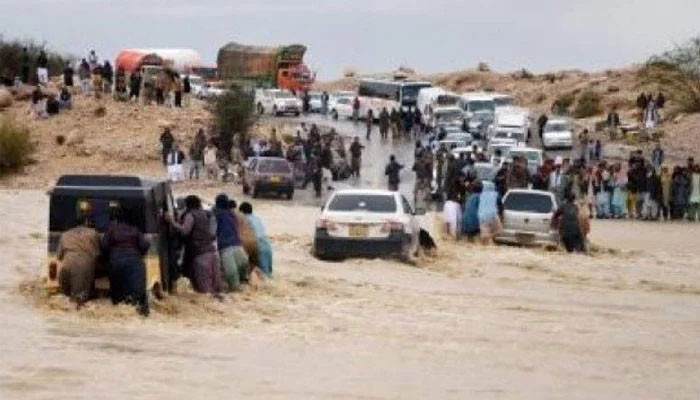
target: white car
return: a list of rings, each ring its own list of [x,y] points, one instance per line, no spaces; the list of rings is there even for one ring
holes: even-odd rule
[[[512,189],[505,194],[502,201],[503,205],[503,230],[495,236],[495,241],[501,243],[510,243],[526,245],[539,244],[549,246],[557,246],[559,239],[557,232],[551,227],[551,220],[557,208],[555,196],[552,192],[524,189]]]
[[[561,148],[572,149],[574,142],[574,135],[572,125],[570,120],[565,118],[553,118],[548,120],[544,127],[542,138],[542,143],[545,150],[553,148]]]
[[[436,129],[441,126],[457,126],[461,127],[463,125],[464,115],[463,111],[458,107],[455,106],[451,107],[439,107],[434,109],[432,119],[431,117],[428,125],[430,129]]]
[[[320,258],[340,258],[352,256],[386,256],[397,255],[408,259],[417,252],[419,244],[418,239],[420,228],[415,212],[405,197],[400,193],[386,190],[364,189],[349,189],[336,191],[327,201],[317,221],[313,246],[314,254]]]
[[[316,113],[318,113],[322,111],[323,106],[322,97],[322,93],[318,92],[309,92],[309,112]]]
[[[188,75],[189,81],[190,81],[191,93],[194,97],[202,99],[203,97],[204,90],[206,83],[202,77],[198,75]]]
[[[341,97],[331,97],[329,101],[329,112],[333,119],[344,119],[351,118],[353,114],[353,109],[352,105],[354,98],[347,96]]]
[[[500,109],[495,115],[494,122],[489,131],[489,138],[493,138],[498,133],[502,135],[504,134],[518,142],[527,142],[530,135],[530,128],[529,113],[524,110],[516,109],[510,107]]]
[[[303,105],[301,100],[296,97],[288,90],[274,89],[258,89],[255,93],[255,103],[257,112],[262,115],[262,114],[269,113],[273,115],[292,114],[297,116],[301,113]]]

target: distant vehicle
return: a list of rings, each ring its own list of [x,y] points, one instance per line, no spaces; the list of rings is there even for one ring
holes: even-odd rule
[[[78,209],[88,209],[95,229],[100,233],[104,233],[110,221],[111,207],[118,206],[134,212],[133,222],[145,235],[151,247],[145,257],[146,277],[144,284],[147,292],[159,297],[164,291],[171,290],[175,278],[173,274],[177,269],[177,260],[176,243],[172,241],[173,233],[168,224],[162,224],[162,214],[175,215],[175,206],[169,182],[165,181],[144,179],[132,176],[88,175],[65,175],[60,177],[53,188],[49,191],[48,234],[48,266],[46,286],[50,294],[59,290],[59,277],[62,264],[57,255],[60,234],[78,225]],[[95,283],[96,290],[109,290],[109,279],[100,277]]]
[[[313,113],[320,113],[322,110],[323,106],[322,97],[322,93],[318,92],[309,92],[309,111]]]
[[[469,120],[464,122],[464,126],[467,131],[476,137],[483,138],[487,136],[487,133],[494,121],[494,114],[487,110],[483,110],[474,112]]]
[[[474,113],[481,112],[488,112],[492,114],[495,112],[495,103],[493,99],[490,95],[482,93],[466,93],[461,95],[458,105],[465,112],[465,119],[467,123],[474,115]]]
[[[432,86],[431,82],[397,81],[373,79],[362,79],[359,83],[358,93],[360,104],[360,116],[365,117],[370,109],[372,110],[375,120],[383,108],[386,108],[390,113],[392,109],[400,110],[401,108],[416,107],[419,90]]]
[[[474,150],[473,146],[464,146],[462,147],[458,147],[452,148],[451,147],[450,152],[455,159],[459,159],[462,154],[468,155],[471,155],[474,151]],[[477,153],[482,152],[483,152],[483,148],[477,147],[477,150],[476,148]]]
[[[573,127],[570,119],[566,118],[557,118],[553,117],[548,120],[544,127],[542,138],[542,142],[544,150],[555,148],[565,148],[570,149],[573,147],[574,139]]]
[[[558,246],[559,236],[551,227],[551,222],[553,215],[557,208],[555,196],[551,192],[522,189],[512,189],[505,194],[502,201],[504,210],[503,217],[503,230],[495,237],[495,241],[501,243],[511,243],[527,245],[538,244],[549,246]]]
[[[421,114],[421,119],[424,124],[428,126],[434,126],[433,120],[434,116],[433,112],[438,108],[447,107],[456,107],[458,104],[459,96],[440,87],[429,87],[420,89],[416,102],[416,108],[420,110]]]
[[[353,97],[334,97],[329,100],[329,111],[332,118],[336,120],[340,118],[344,119],[351,118],[353,114]]]
[[[444,140],[458,140],[463,141],[467,143],[471,146],[473,139],[473,138],[469,133],[463,132],[449,132],[441,139]]]
[[[261,193],[268,193],[273,192],[279,195],[285,194],[288,200],[293,199],[295,184],[295,179],[292,166],[286,159],[277,157],[252,157],[248,162],[244,170],[243,179],[243,192],[251,195],[255,198]]]
[[[195,92],[197,97],[201,99],[209,99],[223,95],[228,89],[225,87],[225,83],[221,82],[204,82]]]
[[[420,227],[415,212],[408,201],[401,193],[383,190],[363,189],[353,189],[351,190],[340,190],[332,194],[323,208],[316,225],[313,248],[314,254],[320,258],[339,258],[353,256],[382,256],[397,255],[407,259],[418,250],[418,238]]]
[[[302,108],[302,101],[294,96],[290,91],[278,89],[257,89],[255,92],[255,103],[257,112],[262,115],[262,114],[269,113],[276,116],[284,114],[293,114],[296,116],[300,115]]]
[[[489,138],[493,138],[497,132],[508,135],[507,137],[514,139],[518,142],[526,142],[529,140],[530,132],[530,126],[529,115],[525,110],[505,108],[499,110],[495,115],[494,122],[489,131]]]
[[[309,89],[315,80],[315,76],[303,62],[303,58],[307,50],[305,46],[298,44],[276,47],[249,46],[231,42],[218,49],[217,62],[218,74],[222,80],[233,81],[248,87],[277,88],[301,92]]]
[[[190,83],[191,89],[191,93],[194,97],[199,98],[203,98],[204,88],[206,84],[205,80],[201,76],[197,75],[188,75]]]
[[[463,124],[464,113],[459,107],[453,106],[447,106],[445,107],[438,107],[433,109],[433,117],[430,118],[428,127],[431,129],[436,129],[442,126],[456,126],[461,128]]]
[[[505,107],[509,107],[516,106],[516,100],[513,96],[506,94],[493,93],[491,96],[494,101],[496,109]]]
[[[512,147],[509,152],[508,158],[512,160],[517,157],[521,157],[527,161],[527,168],[531,174],[535,174],[539,168],[543,163],[543,151],[539,149],[526,147]]]

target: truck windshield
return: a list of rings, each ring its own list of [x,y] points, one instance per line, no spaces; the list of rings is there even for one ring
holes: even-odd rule
[[[495,104],[493,101],[483,100],[475,100],[473,101],[468,101],[467,103],[468,111],[475,112],[484,110],[491,111],[495,111]]]

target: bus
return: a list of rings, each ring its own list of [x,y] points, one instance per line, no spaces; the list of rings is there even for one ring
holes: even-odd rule
[[[370,110],[372,110],[374,118],[378,118],[379,114],[384,107],[390,112],[392,109],[411,108],[416,106],[419,91],[424,88],[432,87],[431,82],[405,81],[396,81],[372,79],[364,79],[359,82],[358,94],[360,103],[360,116],[365,117]]]

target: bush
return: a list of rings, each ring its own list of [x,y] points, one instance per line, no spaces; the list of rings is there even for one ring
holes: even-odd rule
[[[596,92],[589,89],[582,92],[579,97],[574,112],[574,116],[577,118],[584,118],[591,117],[597,115],[601,112],[601,96]]]
[[[685,44],[662,54],[651,57],[645,65],[638,72],[638,85],[651,85],[656,86],[665,93],[667,93],[669,98],[675,105],[676,110],[689,113],[700,112],[700,55],[700,37],[695,37]]]
[[[71,61],[71,57],[59,54],[53,51],[47,50],[46,45],[37,43],[31,40],[22,41],[16,40],[9,41],[0,36],[0,76],[9,79],[14,79],[15,76],[21,76],[21,68],[22,64],[23,48],[27,48],[29,59],[29,75],[30,83],[36,83],[36,61],[39,54],[40,50],[45,49],[48,61],[48,73],[53,76],[61,74],[66,63]]]
[[[233,86],[223,94],[212,99],[209,104],[209,108],[214,117],[214,121],[220,135],[217,145],[220,151],[229,156],[233,145],[234,136],[238,135],[241,141],[246,142],[250,128],[254,125],[257,120],[257,116],[254,105],[254,98],[252,93],[248,92],[237,86]]]
[[[33,152],[33,146],[30,140],[30,134],[28,128],[24,127],[9,119],[3,118],[0,122],[0,174],[16,170],[29,162],[29,155]]]
[[[575,103],[576,97],[574,93],[566,93],[558,96],[553,103],[551,110],[553,114],[565,115],[569,115],[569,108]]]

